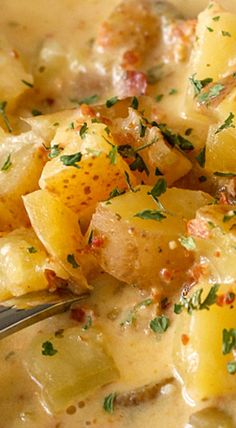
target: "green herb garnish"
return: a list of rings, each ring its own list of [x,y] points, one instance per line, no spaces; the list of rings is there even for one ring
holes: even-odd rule
[[[57,144],[55,145],[54,145],[48,150],[50,151],[48,155],[49,158],[52,159],[56,157],[60,154],[63,149],[59,147],[59,145]]]
[[[95,103],[97,102],[99,98],[98,95],[95,94],[81,99],[80,100],[76,99],[70,99],[71,102],[79,104],[79,105],[84,104],[90,105]]]
[[[79,265],[75,259],[74,255],[73,254],[69,254],[67,257],[67,262],[71,264],[73,268],[74,269],[80,268],[79,267]]]
[[[236,176],[236,173],[228,172],[227,173],[221,172],[214,172],[213,175],[219,177],[223,177],[232,178]]]
[[[112,414],[114,410],[114,406],[117,394],[116,393],[112,393],[105,397],[103,405],[103,408],[107,413]]]
[[[111,162],[111,164],[115,165],[117,163],[118,147],[119,146],[113,145],[112,144],[112,148],[108,154],[108,156]]]
[[[163,315],[155,317],[153,320],[151,320],[149,325],[151,329],[153,332],[162,334],[163,333],[167,330],[170,324],[169,318],[164,315]]]
[[[36,109],[32,109],[31,114],[32,112],[32,116],[34,116],[34,117],[42,115],[42,112],[40,110]]]
[[[134,217],[137,217],[141,219],[148,220],[152,220],[159,221],[159,222],[165,219],[166,217],[161,211],[153,210],[144,210],[140,212],[139,212],[134,215]]]
[[[221,32],[224,37],[227,36],[227,37],[231,37],[231,33],[230,33],[227,31],[222,30],[222,32]]]
[[[53,346],[52,342],[48,341],[47,341],[42,344],[42,354],[45,356],[53,356],[58,352]]]
[[[76,164],[78,163],[76,162],[80,162],[82,157],[82,153],[80,152],[77,153],[69,155],[64,155],[60,156],[60,161],[66,166],[72,166],[78,169],[80,169],[80,166]]]
[[[235,128],[235,125],[233,123],[234,117],[235,117],[233,113],[231,111],[229,115],[226,119],[222,125],[216,130],[215,134],[217,134],[221,132],[222,130],[230,128]]]
[[[30,254],[32,254],[37,253],[37,249],[35,247],[31,246],[32,247],[28,247],[27,249]]]
[[[163,99],[164,95],[162,94],[158,94],[155,98],[156,101],[159,102]]]
[[[115,96],[111,98],[106,101],[106,107],[109,108],[110,108],[116,104],[119,100],[117,96]]]
[[[6,161],[4,163],[1,168],[1,171],[8,171],[9,169],[12,165],[11,159],[11,155],[10,153],[7,157]]]
[[[88,130],[88,127],[86,122],[85,122],[80,129],[79,133],[81,138],[84,139],[86,134]]]
[[[10,124],[9,120],[6,114],[7,101],[6,103],[6,101],[2,101],[1,103],[0,101],[0,114],[2,117],[6,127],[9,133],[13,132],[12,131],[12,128]]]
[[[199,165],[200,165],[203,169],[205,165],[206,155],[205,157],[206,151],[206,147],[204,147],[199,153],[196,157],[196,159]]]
[[[229,212],[228,214],[224,215],[223,220],[224,223],[229,221],[234,217],[236,216],[236,210]]]
[[[225,88],[225,86],[219,83],[218,83],[213,86],[207,91],[203,93],[198,96],[198,101],[201,103],[207,103],[218,96]]]
[[[139,101],[138,101],[137,97],[134,96],[131,103],[131,107],[136,110],[138,110],[139,105]]]
[[[186,249],[189,251],[192,251],[196,249],[196,244],[194,238],[190,237],[181,236],[178,240],[179,240],[180,244]]]
[[[31,82],[25,81],[27,80],[22,79],[21,82],[30,88],[33,88],[34,86]]]
[[[153,302],[154,301],[150,298],[148,298],[138,303],[130,310],[126,319],[119,324],[122,326],[126,325],[130,325],[132,324],[136,321],[137,317],[137,313],[141,308],[150,306]]]
[[[209,77],[201,80],[199,80],[195,78],[196,74],[195,72],[189,79],[193,87],[195,96],[196,96],[200,93],[203,88],[213,81],[213,79]]]
[[[84,331],[88,330],[92,325],[92,318],[89,314],[89,316],[87,316],[87,320],[85,324],[82,329]]]
[[[209,310],[210,306],[216,303],[217,297],[217,292],[219,288],[219,284],[214,284],[216,285],[212,286],[209,292],[204,300],[202,300],[202,298],[203,288],[199,289],[193,293],[191,297],[187,298],[186,298],[182,296],[179,302],[180,303],[175,304],[174,307],[174,311],[176,314],[180,314],[184,309],[190,314],[191,314],[193,310]]]

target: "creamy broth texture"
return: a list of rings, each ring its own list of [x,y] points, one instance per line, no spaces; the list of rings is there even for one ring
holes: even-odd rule
[[[62,412],[52,412],[45,403],[40,386],[32,379],[27,361],[33,339],[42,333],[51,337],[60,329],[78,326],[78,322],[73,320],[69,312],[50,318],[0,341],[0,428],[188,428],[190,414],[207,407],[216,407],[232,416],[232,427],[236,426],[235,396],[216,397],[212,399],[203,399],[194,403],[182,387],[181,382],[173,378],[174,367],[172,352],[173,344],[176,339],[176,318],[171,307],[167,307],[165,314],[171,318],[171,324],[165,334],[157,335],[150,330],[149,323],[156,315],[157,308],[153,304],[141,306],[138,312],[136,325],[121,328],[121,324],[135,305],[150,297],[150,290],[126,285],[106,274],[102,273],[92,281],[94,289],[90,296],[82,306],[96,315],[96,327],[101,329],[120,374],[119,380],[94,391],[85,399],[76,399]],[[17,132],[28,130],[28,125],[19,119],[31,116],[32,109],[36,109],[45,114],[79,106],[77,101],[95,94],[99,96],[99,103],[103,103],[106,99],[117,95],[107,71],[101,72],[102,65],[98,65],[91,52],[100,25],[120,2],[119,0],[0,0],[0,35],[5,37],[13,48],[18,52],[27,72],[36,75],[36,82],[33,94],[26,92],[21,95],[21,101],[13,105],[9,114],[10,121]],[[159,111],[163,122],[168,119],[169,126],[177,126],[180,132],[195,126],[192,134],[197,142],[201,137],[202,129],[198,130],[197,125],[185,115],[183,109],[183,101],[188,73],[186,62],[179,62],[158,82],[148,87],[147,94],[153,96],[164,94]],[[125,393],[147,385],[157,384],[164,381],[166,382],[152,399],[135,406],[118,406],[112,414],[106,413],[103,408],[104,397],[113,392]],[[170,0],[186,18],[195,18],[209,3],[205,0]],[[155,45],[145,61],[145,72],[158,63],[159,47]],[[231,11],[236,12],[236,0],[221,0],[221,4]],[[54,59],[56,55],[55,68],[51,66],[49,75],[47,65],[52,64]],[[167,285],[166,294],[171,296]],[[173,89],[175,94],[169,95]],[[172,110],[178,113],[172,115]]]

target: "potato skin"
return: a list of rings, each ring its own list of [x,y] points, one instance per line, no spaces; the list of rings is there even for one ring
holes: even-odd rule
[[[140,287],[157,287],[161,289],[168,284],[175,284],[183,280],[185,273],[193,259],[190,253],[183,248],[178,241],[179,236],[185,233],[187,217],[191,218],[196,208],[207,203],[211,199],[205,193],[178,189],[169,189],[160,199],[166,209],[174,214],[166,216],[168,217],[160,222],[152,220],[145,220],[135,217],[136,213],[145,209],[156,210],[157,206],[148,193],[152,188],[148,186],[139,186],[136,193],[130,192],[112,199],[109,203],[100,203],[91,221],[90,230],[93,230],[95,252],[98,262],[104,270],[120,280],[130,284],[134,284]],[[174,249],[170,249],[170,241],[174,241]],[[100,245],[96,246],[97,238],[101,238]]]

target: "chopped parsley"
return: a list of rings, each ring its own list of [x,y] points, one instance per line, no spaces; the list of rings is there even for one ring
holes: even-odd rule
[[[9,120],[6,114],[7,101],[3,101],[1,102],[0,103],[0,115],[1,115],[7,129],[10,134],[12,132],[12,128],[10,124]]]
[[[215,22],[216,22],[220,20],[220,16],[216,16],[212,18]]]
[[[235,116],[234,115],[231,111],[229,115],[225,120],[224,123],[216,130],[215,134],[217,134],[221,132],[222,130],[230,128],[235,128],[235,126],[233,122]]]
[[[127,184],[130,191],[135,193],[139,190],[138,189],[134,189],[131,183],[129,175],[127,171],[125,171],[125,179]]]
[[[110,192],[108,200],[113,199],[113,198],[121,195],[125,193],[125,190],[119,190],[117,187],[115,188]]]
[[[224,37],[226,36],[227,37],[231,37],[231,33],[230,33],[227,31],[222,30],[222,32],[221,32]]]
[[[59,147],[59,144],[55,144],[57,145],[53,145],[49,150],[50,151],[48,155],[49,158],[52,159],[58,156],[63,149]]]
[[[88,131],[88,127],[86,122],[85,122],[80,129],[79,133],[81,138],[84,139],[85,137],[86,132]]]
[[[174,95],[178,93],[178,90],[176,88],[172,88],[169,92],[169,95]]]
[[[225,215],[224,214],[223,221],[225,223],[229,221],[234,217],[236,216],[236,210],[232,211],[229,211],[229,213]]]
[[[99,98],[98,95],[95,94],[81,99],[80,100],[76,99],[70,99],[71,102],[79,104],[79,105],[84,104],[90,105],[95,103],[97,102]]]
[[[116,145],[112,145],[112,148],[108,154],[108,156],[111,162],[111,164],[115,165],[117,163],[118,147]]]
[[[32,247],[28,247],[27,249],[30,254],[32,254],[37,253],[37,249],[35,247],[31,246]]]
[[[92,318],[89,314],[89,316],[87,316],[87,320],[85,324],[82,329],[83,331],[87,331],[92,325]]]
[[[217,292],[219,288],[219,284],[214,284],[211,288],[204,300],[202,300],[202,298],[203,288],[197,290],[188,298],[186,298],[182,296],[179,302],[180,303],[175,304],[174,307],[174,311],[176,314],[180,314],[184,309],[190,314],[191,314],[193,310],[209,310],[210,306],[216,303],[217,297]]]
[[[105,397],[103,405],[103,408],[107,413],[112,414],[114,410],[114,406],[117,394],[116,393],[112,393]]]
[[[227,369],[228,373],[233,375],[234,374],[236,373],[236,361],[230,361],[232,362],[228,362],[227,365]]]
[[[174,146],[178,146],[180,149],[184,151],[193,150],[194,148],[193,144],[188,140],[179,134],[177,133],[178,134],[173,133],[171,129],[166,126],[168,125],[164,124],[157,124],[156,122],[152,122],[152,126],[157,126],[160,130],[163,136],[170,145],[174,147]]]
[[[33,110],[32,108],[31,114],[32,112],[32,116],[34,116],[34,117],[42,115],[42,112],[39,110],[34,108]]]
[[[134,217],[137,217],[141,219],[148,220],[152,220],[159,221],[159,222],[165,219],[166,217],[161,211],[155,210],[144,210],[140,212],[139,212],[134,215]]]
[[[179,240],[180,244],[186,249],[189,251],[192,251],[196,249],[196,244],[194,238],[190,237],[181,236],[178,240]]]
[[[199,95],[202,89],[206,86],[213,81],[213,79],[209,77],[201,80],[199,80],[195,78],[196,74],[195,72],[189,79],[193,87],[195,96]]]
[[[21,82],[30,88],[33,88],[34,86],[31,82],[25,81],[27,80],[22,79]]]
[[[91,245],[93,240],[94,231],[92,229],[91,231],[88,238],[88,245]]]
[[[1,171],[8,171],[9,169],[12,165],[11,159],[11,155],[10,153],[7,157],[7,158],[1,168]]]
[[[206,147],[204,147],[199,153],[196,157],[196,159],[199,165],[203,168],[204,168],[205,164],[206,157],[205,155],[206,151]]]
[[[236,173],[228,172],[227,173],[221,172],[214,172],[213,175],[219,177],[223,177],[232,178],[236,176]]]
[[[155,169],[155,176],[163,176],[164,175],[157,166]]]
[[[140,138],[141,138],[145,137],[145,133],[146,133],[147,126],[144,125],[140,119]]]
[[[109,108],[110,108],[116,104],[119,100],[117,96],[115,96],[111,98],[106,101],[106,107]]]
[[[82,153],[80,152],[77,153],[69,155],[64,155],[60,156],[60,161],[66,166],[72,166],[78,169],[80,169],[80,166],[76,164],[78,163],[76,162],[80,162],[82,157]]]
[[[159,94],[157,95],[156,95],[155,99],[158,103],[159,102],[163,99],[164,95],[165,94]]]
[[[75,259],[74,255],[73,254],[69,254],[67,257],[67,261],[73,268],[74,269],[80,268],[79,267],[79,265]]]
[[[193,128],[187,128],[185,132],[186,137],[187,136],[190,136],[193,130]]]
[[[168,328],[170,324],[169,318],[164,315],[163,315],[155,317],[153,320],[151,320],[149,325],[152,331],[156,333],[164,333]]]
[[[209,32],[213,32],[214,30],[210,27],[206,26],[208,27],[206,27]]]
[[[139,101],[138,101],[137,97],[134,96],[131,103],[131,107],[136,110],[138,110],[139,105]]]
[[[224,355],[225,355],[231,352],[235,349],[236,349],[236,329],[234,328],[232,328],[228,330],[226,329],[224,329],[222,335],[222,351]]]
[[[148,191],[148,195],[151,195],[155,200],[164,193],[166,192],[167,188],[167,184],[165,179],[164,178],[160,178],[153,187],[149,193]]]
[[[225,88],[225,86],[219,83],[218,83],[213,86],[207,91],[202,94],[201,93],[198,97],[198,101],[201,103],[207,103],[213,99],[220,95],[220,94]]]
[[[42,354],[45,356],[53,356],[58,352],[53,346],[52,342],[48,341],[47,341],[42,344]]]

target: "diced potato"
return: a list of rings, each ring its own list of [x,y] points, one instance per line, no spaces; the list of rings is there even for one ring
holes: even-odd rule
[[[178,316],[176,331],[176,342],[174,352],[174,360],[175,368],[182,379],[186,390],[191,399],[198,401],[215,397],[228,395],[236,392],[236,377],[228,373],[226,364],[234,359],[232,352],[228,354],[224,355],[222,351],[223,335],[223,329],[235,328],[236,307],[235,302],[232,304],[226,304],[222,306],[215,304],[211,306],[209,310],[194,310],[192,314],[183,313]],[[231,290],[235,292],[235,288],[224,285],[218,290],[217,295],[223,295]],[[197,286],[204,289],[205,297],[210,287],[205,283],[201,283]],[[188,341],[183,340],[183,335],[188,338]]]
[[[196,39],[190,60],[189,77],[194,75],[195,79],[202,80],[209,78],[213,79],[214,83],[218,82],[222,78],[227,74],[235,71],[234,61],[236,53],[236,15],[225,11],[219,7],[218,3],[212,2],[213,6],[208,8],[199,15],[196,34]],[[193,87],[189,82],[187,91],[186,104],[186,112],[196,109],[197,104],[194,102],[197,100],[197,96],[194,101],[194,92]],[[212,55],[217,45],[217,55],[212,56]],[[215,20],[213,18],[219,15],[219,19]]]
[[[64,204],[78,214],[82,225],[87,225],[96,206],[97,202],[107,199],[111,191],[116,187],[120,189],[127,189],[127,185],[125,171],[129,175],[131,183],[134,184],[135,180],[126,163],[116,151],[115,145],[111,135],[107,134],[105,125],[96,123],[88,124],[88,128],[81,139],[79,129],[59,129],[52,144],[60,142],[62,146],[66,145],[65,150],[58,156],[46,164],[39,182],[41,187],[60,197]],[[61,155],[67,156],[81,152],[82,157],[79,163],[74,166],[67,166],[63,164]]]
[[[178,238],[185,233],[187,219],[190,219],[197,209],[211,200],[209,196],[201,192],[171,188],[159,198],[167,212],[166,217],[161,221],[138,218],[135,214],[148,210],[160,210],[148,192],[152,189],[148,186],[141,186],[136,188],[136,192],[129,192],[98,205],[96,212],[92,218],[90,229],[93,233],[92,247],[102,268],[113,276],[129,284],[135,284],[141,287],[148,287],[157,286],[161,288],[164,284],[183,279],[183,274],[192,262],[192,258],[178,242]]]
[[[217,105],[215,109],[215,113],[220,121],[223,123],[225,119],[229,116],[230,113],[233,113],[236,118],[236,88],[233,88],[221,102]],[[234,77],[235,84],[236,86],[236,80]]]
[[[21,196],[30,192],[38,188],[38,181],[45,162],[45,151],[42,145],[44,141],[30,132],[16,136],[8,136],[2,132],[0,135],[0,218],[2,218],[0,225],[0,231],[10,230],[21,225],[25,226],[29,223],[22,203]]]
[[[59,198],[45,190],[39,190],[24,197],[24,203],[32,225],[37,235],[51,256],[74,278],[78,281],[78,291],[80,286],[87,287],[87,282],[85,278],[94,268],[94,258],[84,252],[85,241],[81,233],[77,215],[63,204]]]
[[[147,170],[143,172],[136,169],[135,174],[140,182],[147,184],[154,184],[156,181],[156,168],[158,168],[165,177],[169,185],[176,181],[180,178],[185,175],[191,170],[192,166],[191,162],[178,150],[170,146],[164,139],[159,129],[155,126],[147,127],[144,137],[140,137],[141,123],[145,126],[145,122],[141,114],[129,107],[129,116],[124,119],[117,119],[112,126],[112,132],[114,136],[114,139],[119,146],[127,145],[136,150],[143,146],[148,146],[145,148],[136,152],[143,160]],[[133,157],[127,159],[129,163],[133,162],[135,158]],[[132,164],[130,166],[132,170]]]
[[[33,379],[41,386],[43,398],[50,411],[62,411],[76,400],[83,400],[96,389],[106,384],[114,381],[118,379],[119,373],[112,358],[106,351],[104,347],[104,341],[101,332],[93,331],[82,332],[80,328],[74,327],[64,331],[62,337],[49,337],[44,334],[39,333],[30,346],[25,360],[27,365],[28,370]],[[43,349],[42,345],[49,340],[56,352],[53,356],[42,354]]]
[[[213,281],[218,283],[233,284],[236,280],[236,267],[235,263],[236,251],[236,218],[234,213],[236,208],[236,206],[230,205],[209,205],[199,209],[196,214],[196,218],[188,223],[188,232],[194,239],[196,244],[195,255],[196,262],[203,266],[203,273]]]
[[[30,229],[20,228],[0,238],[0,300],[6,299],[12,296],[19,296],[34,291],[46,289],[48,283],[44,274],[44,271],[47,259],[47,254],[42,245],[32,230]]]
[[[216,133],[218,128],[221,124],[216,125],[212,125],[209,130],[206,146],[206,161],[205,166],[207,170],[213,173],[215,172],[219,172],[228,173],[226,172],[236,173],[235,157],[236,155],[236,133],[233,128],[225,129],[220,132]]]
[[[24,82],[25,81],[31,83],[33,83],[32,76],[25,71],[18,52],[10,46],[8,42],[1,37],[0,40],[0,72],[1,76],[0,85],[0,100],[5,101],[12,104],[13,102],[29,88]],[[3,122],[1,119],[1,125]]]

